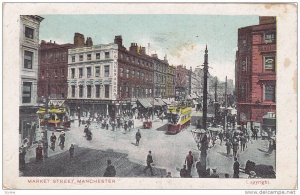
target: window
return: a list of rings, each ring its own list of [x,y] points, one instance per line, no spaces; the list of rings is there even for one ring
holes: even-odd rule
[[[72,68],[71,71],[71,78],[75,78],[75,68]]]
[[[83,61],[83,55],[80,55],[79,57],[79,61]]]
[[[33,52],[25,51],[24,54],[24,68],[28,69],[32,69],[33,54]]]
[[[96,89],[96,98],[100,98],[100,85],[95,85]]]
[[[105,65],[104,68],[104,77],[109,77],[110,72],[109,71],[109,65]]]
[[[266,101],[270,101],[275,102],[275,86],[270,84],[266,84],[264,87],[264,98],[265,96],[264,100]]]
[[[96,67],[95,68],[95,77],[99,77],[100,75],[100,67],[98,66]]]
[[[140,76],[140,72],[138,71],[135,73],[137,74],[137,78],[141,77]]]
[[[71,86],[71,92],[73,99],[75,96],[75,86]]]
[[[31,97],[32,83],[30,82],[24,82],[23,84],[22,99],[22,103],[31,103]]]
[[[58,76],[58,71],[56,70],[54,70],[54,77],[57,78]]]
[[[25,27],[25,37],[28,38],[33,39],[34,37],[34,29],[27,27]]]
[[[275,69],[275,57],[273,56],[267,56],[269,57],[264,57],[264,69],[268,71],[274,71]]]
[[[123,77],[123,68],[120,68],[120,76]]]
[[[83,68],[79,68],[79,78],[82,78],[83,76]]]
[[[91,85],[87,85],[87,98],[91,98]]]
[[[135,76],[135,70],[132,70],[131,77],[134,78]]]
[[[72,56],[72,62],[75,62],[75,56]]]
[[[96,53],[96,59],[100,59],[100,53]]]
[[[269,32],[264,34],[264,39],[265,43],[271,43],[275,42],[276,38],[276,36],[275,32]]]
[[[126,78],[129,78],[129,74],[130,70],[128,69],[126,69]]]
[[[83,86],[81,84],[79,87],[79,97],[82,98],[83,96]]]
[[[87,54],[87,60],[91,60],[91,54]]]
[[[91,67],[87,67],[87,78],[90,78],[91,76]]]
[[[65,71],[62,67],[61,72],[61,77],[65,77]]]
[[[105,85],[105,98],[109,98],[109,85]]]
[[[105,52],[105,59],[108,59],[110,57],[110,53],[109,52]]]

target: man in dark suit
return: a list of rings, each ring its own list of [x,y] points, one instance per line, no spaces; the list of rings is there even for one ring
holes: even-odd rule
[[[150,168],[151,176],[155,175],[153,173],[153,171],[151,165],[152,162],[153,164],[152,154],[151,156],[151,151],[148,152],[150,153],[148,153],[146,161],[147,165],[145,169],[144,170],[144,174],[148,168],[149,170]]]

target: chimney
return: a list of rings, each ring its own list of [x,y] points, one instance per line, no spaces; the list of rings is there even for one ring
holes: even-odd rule
[[[88,47],[89,47],[93,46],[93,42],[91,37],[87,37],[86,44],[84,44]]]
[[[120,35],[116,36],[115,35],[114,43],[118,45],[119,48],[123,46],[122,41],[122,36]]]
[[[84,35],[79,33],[75,33],[74,38],[74,43],[75,47],[81,47],[85,46],[84,40],[85,42]]]
[[[168,63],[167,56],[167,54],[165,54],[164,59],[165,62]]]
[[[141,47],[140,53],[143,55],[146,55],[146,48],[145,47]]]
[[[138,48],[137,43],[131,43],[130,50],[129,48],[130,52],[137,53],[138,52]]]
[[[269,24],[276,23],[276,17],[268,16],[260,16],[259,19],[259,24]]]

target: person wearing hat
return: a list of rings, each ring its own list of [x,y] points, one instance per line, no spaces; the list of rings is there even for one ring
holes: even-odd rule
[[[236,157],[234,157],[234,161],[235,161],[233,165],[233,167],[234,173],[233,178],[239,178],[239,170],[240,166],[239,162],[238,162]]]
[[[138,131],[137,131],[135,136],[136,140],[136,146],[140,145],[139,144],[139,142],[141,138],[141,134],[139,128]]]
[[[214,168],[213,169],[212,168],[213,172],[210,176],[212,178],[219,178],[219,176],[216,171],[218,169]]]
[[[191,169],[194,162],[194,159],[191,151],[188,152],[190,153],[186,156],[185,163],[187,166],[188,174],[191,175]]]
[[[172,178],[171,173],[172,172],[167,172],[166,178]]]
[[[60,140],[59,144],[63,149],[64,145],[65,139],[65,134],[63,130],[59,136],[58,140]]]
[[[115,177],[116,176],[116,172],[115,167],[110,163],[112,163],[111,160],[107,160],[107,167],[103,176],[106,177]]]
[[[153,173],[153,171],[151,165],[152,162],[153,164],[152,154],[151,156],[151,151],[148,152],[150,153],[148,153],[146,161],[147,165],[144,170],[144,174],[148,168],[149,170],[150,168],[151,176],[155,175]]]
[[[71,144],[70,149],[69,147],[70,158],[73,158],[74,157],[74,153],[75,147],[74,149],[74,144]]]

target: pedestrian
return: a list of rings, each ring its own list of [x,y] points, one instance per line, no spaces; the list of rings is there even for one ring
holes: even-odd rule
[[[245,135],[241,136],[240,140],[241,144],[241,151],[244,151],[245,150],[246,142],[247,141],[245,136],[243,136]]]
[[[225,144],[227,152],[227,156],[231,154],[231,150],[232,146],[231,141],[230,143],[229,139],[227,139]]]
[[[64,130],[63,132],[62,130],[61,134],[60,134],[58,139],[60,142],[59,141],[59,146],[61,146],[62,150],[64,148],[65,136]]]
[[[43,142],[43,146],[44,158],[48,158],[48,144],[47,140],[44,140]]]
[[[199,178],[201,178],[205,177],[206,173],[205,169],[202,165],[201,163],[201,159],[200,157],[198,162],[197,160],[196,167],[196,168]]]
[[[151,151],[148,152],[150,153],[148,153],[146,161],[147,165],[144,170],[144,173],[146,173],[146,170],[149,169],[150,169],[151,175],[152,177],[154,175],[153,172],[151,165],[152,162],[153,164],[153,161]]]
[[[108,122],[107,124],[106,122],[106,130],[108,130],[109,126]]]
[[[19,169],[25,169],[25,160],[26,150],[22,149],[24,148],[22,146],[19,151]]]
[[[171,173],[172,172],[167,172],[166,178],[172,178]]]
[[[188,170],[186,169],[186,165],[183,165],[183,167],[180,171],[180,177],[183,178],[188,178],[189,176]]]
[[[41,145],[39,143],[36,149],[36,161],[40,161],[43,160],[43,149]]]
[[[85,137],[87,133],[89,129],[88,130],[88,125],[85,125],[84,130],[84,131]]]
[[[52,134],[50,137],[50,144],[51,142],[50,150],[51,148],[54,152],[55,149],[55,147],[56,139],[57,139],[53,131]]]
[[[220,145],[222,145],[223,138],[224,136],[223,131],[220,131],[219,136],[220,141]]]
[[[237,157],[237,152],[239,148],[239,144],[238,144],[237,140],[234,140],[233,145],[232,143],[233,147],[232,145],[233,151],[233,156],[236,157]]]
[[[141,134],[139,128],[135,136],[136,138],[136,146],[140,145],[139,144],[139,142],[141,138]]]
[[[185,163],[187,166],[188,174],[191,175],[191,169],[194,162],[194,159],[191,151],[188,152],[190,153],[186,156]]]
[[[107,167],[103,176],[104,177],[115,177],[116,176],[116,172],[115,167],[111,164],[111,160],[107,160]]]
[[[125,133],[127,131],[128,125],[126,121],[125,122],[124,127]]]
[[[75,149],[73,144],[72,143],[69,149],[70,157],[71,158],[75,157],[74,156],[74,153]]]
[[[81,123],[81,119],[79,117],[78,122],[78,127],[80,127]]]
[[[236,157],[234,157],[234,161],[235,161],[233,165],[233,167],[234,173],[233,178],[239,178],[239,170],[240,166],[239,162],[238,162]]]
[[[210,178],[219,178],[219,176],[216,171],[216,168],[212,169],[213,171],[213,172],[210,176]]]

